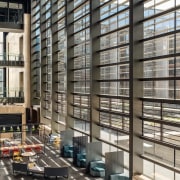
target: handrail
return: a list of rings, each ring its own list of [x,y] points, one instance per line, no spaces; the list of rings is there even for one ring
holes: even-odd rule
[[[9,60],[14,61],[24,61],[24,58],[22,54],[15,54],[1,53],[0,56],[0,61],[11,61]]]

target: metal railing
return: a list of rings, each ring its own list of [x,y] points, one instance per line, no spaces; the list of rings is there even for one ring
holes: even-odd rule
[[[24,103],[24,92],[21,90],[22,91],[18,90],[4,90],[4,91],[0,93],[0,104],[6,105],[7,104],[22,103]]]
[[[24,66],[24,59],[23,55],[19,54],[10,54],[2,53],[4,54],[0,54],[0,66]]]

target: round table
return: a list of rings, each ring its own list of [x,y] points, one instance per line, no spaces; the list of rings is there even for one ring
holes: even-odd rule
[[[25,157],[30,157],[36,155],[36,153],[34,152],[24,152],[20,154]]]
[[[28,157],[29,162],[30,161],[30,157],[35,156],[37,154],[34,152],[24,152],[20,154],[22,155],[20,156],[27,157]]]

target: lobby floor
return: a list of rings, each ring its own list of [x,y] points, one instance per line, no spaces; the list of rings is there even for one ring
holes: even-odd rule
[[[54,167],[55,166],[61,166],[66,165],[70,167],[70,173],[69,180],[102,180],[103,178],[92,177],[88,174],[86,172],[84,168],[82,168],[74,167],[72,164],[72,159],[70,158],[62,158],[60,155],[60,154],[59,150],[57,150],[51,145],[49,144],[45,146],[45,153],[40,155],[40,156],[38,159],[38,165],[42,166],[46,166],[49,165]],[[45,178],[41,175],[33,175],[35,176],[30,175],[20,174],[16,174],[14,175],[12,171],[12,158],[1,158],[0,161],[0,180],[18,180],[16,179],[23,180],[41,180]],[[66,179],[60,177],[59,180],[64,179]],[[37,141],[39,141],[38,138]],[[54,178],[49,178],[52,179]]]

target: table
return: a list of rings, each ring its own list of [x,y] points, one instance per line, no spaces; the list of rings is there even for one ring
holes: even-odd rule
[[[36,153],[34,152],[25,152],[20,154],[25,157],[30,157],[36,155]]]
[[[25,152],[20,154],[22,155],[20,156],[27,157],[28,157],[28,161],[30,161],[30,157],[35,156],[37,154],[34,152]]]

